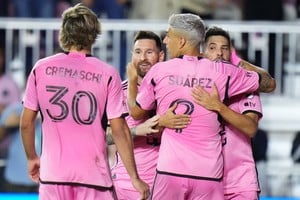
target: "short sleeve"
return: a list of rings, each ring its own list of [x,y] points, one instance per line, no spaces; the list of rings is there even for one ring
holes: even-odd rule
[[[30,74],[28,78],[24,95],[23,102],[24,107],[25,107],[32,110],[37,111],[39,108],[37,96],[36,78],[36,73],[35,75],[36,70],[34,69],[33,69]]]
[[[243,98],[241,100],[239,105],[241,113],[254,112],[258,114],[260,119],[261,117],[262,119],[262,107],[260,97],[259,98],[259,93],[251,93],[249,94],[245,94]]]
[[[244,93],[251,93],[257,91],[259,87],[259,75],[257,72],[249,71],[246,70],[241,68],[236,68],[236,69],[230,76],[229,95],[229,96],[233,96]]]
[[[111,77],[108,81],[108,88],[107,107],[107,113],[108,119],[117,118],[121,117],[124,112],[126,112],[126,106],[125,101],[124,94],[122,90],[122,86],[121,79],[117,71],[114,71],[114,72]]]

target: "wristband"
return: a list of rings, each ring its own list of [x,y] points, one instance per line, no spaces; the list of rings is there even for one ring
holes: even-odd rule
[[[134,138],[136,135],[136,127],[132,127],[131,129],[130,127],[131,136]]]
[[[237,54],[235,49],[234,48],[231,52],[231,56],[230,59],[232,64],[239,66],[239,64],[241,60],[241,59]]]

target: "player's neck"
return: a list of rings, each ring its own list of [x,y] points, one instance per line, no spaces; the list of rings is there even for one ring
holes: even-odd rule
[[[136,82],[140,85],[142,81],[143,78],[140,76],[138,76],[138,81]]]
[[[81,53],[89,55],[91,54],[91,50],[90,49],[86,49],[78,50],[77,49],[72,47],[73,48],[70,48],[69,52],[74,52]]]
[[[182,53],[181,55],[196,56],[200,56],[201,54],[199,50],[199,48],[187,46],[186,48],[182,49]]]

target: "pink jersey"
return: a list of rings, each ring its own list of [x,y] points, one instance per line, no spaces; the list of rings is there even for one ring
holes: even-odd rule
[[[158,156],[160,140],[160,135],[156,134],[151,136],[141,136],[135,137],[133,141],[134,143],[134,154],[138,173],[141,179],[145,181],[151,187],[153,183],[156,172],[156,168]],[[116,186],[123,189],[130,190],[136,192],[138,198],[139,194],[133,186],[132,186],[130,178],[122,161],[118,155],[117,163],[112,169],[112,174],[113,180]],[[139,124],[144,122],[146,120],[135,120],[129,115],[127,110],[127,115],[126,119],[127,123],[130,128],[137,126]],[[128,81],[127,80],[123,82],[123,87],[124,95],[127,96]]]
[[[35,65],[29,76],[24,99],[24,106],[29,109],[37,111],[40,110],[43,118],[42,125],[42,150],[41,159],[40,178],[43,183],[49,183],[76,184],[92,186],[111,187],[112,184],[106,151],[105,128],[102,124],[107,125],[107,119],[117,118],[121,116],[124,111],[124,98],[121,86],[121,79],[116,69],[94,57],[88,56],[84,54],[71,52],[73,53],[61,53],[38,61]]]
[[[225,195],[236,192],[251,191],[259,191],[258,182],[255,164],[253,157],[252,151],[251,138],[250,138],[232,126],[229,123],[226,127],[226,143],[223,148],[224,162],[224,177],[223,182]],[[239,95],[229,100],[230,108],[235,111],[242,114],[249,112],[253,112],[258,114],[261,119],[262,115],[262,110],[261,103],[258,93],[248,94]]]
[[[152,110],[157,104],[157,113],[162,114],[174,103],[178,104],[175,113],[185,113],[191,116],[192,121],[187,128],[180,130],[165,129],[163,133],[159,155],[157,168],[160,173],[166,173],[176,175],[220,181],[223,175],[223,163],[221,137],[219,133],[220,129],[220,125],[218,121],[218,116],[215,112],[209,111],[194,103],[191,94],[191,90],[194,86],[199,85],[210,91],[214,82],[217,86],[221,99],[242,93],[256,91],[259,85],[259,77],[257,73],[253,72],[248,72],[232,65],[221,61],[214,62],[207,59],[200,59],[196,57],[188,56],[184,56],[181,58],[175,58],[165,62],[158,63],[151,68],[144,78],[141,86],[141,90],[137,98],[137,102],[144,110]]]

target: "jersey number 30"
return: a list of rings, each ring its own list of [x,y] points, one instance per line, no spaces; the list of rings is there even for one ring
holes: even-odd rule
[[[51,109],[46,109],[46,111],[50,118],[54,121],[61,121],[67,118],[71,106],[72,116],[73,118],[76,123],[81,124],[87,125],[92,124],[96,117],[97,111],[97,102],[96,98],[93,93],[92,93],[88,91],[78,91],[73,95],[72,100],[72,105],[70,106],[63,100],[63,98],[66,94],[68,92],[68,88],[60,86],[46,86],[46,91],[55,93],[49,101],[50,103],[59,107],[60,107],[60,113],[55,115],[51,113]],[[79,103],[82,97],[84,97],[88,99],[90,104],[90,108],[89,113],[87,118],[85,119],[84,120],[82,116],[80,116],[79,107]]]

